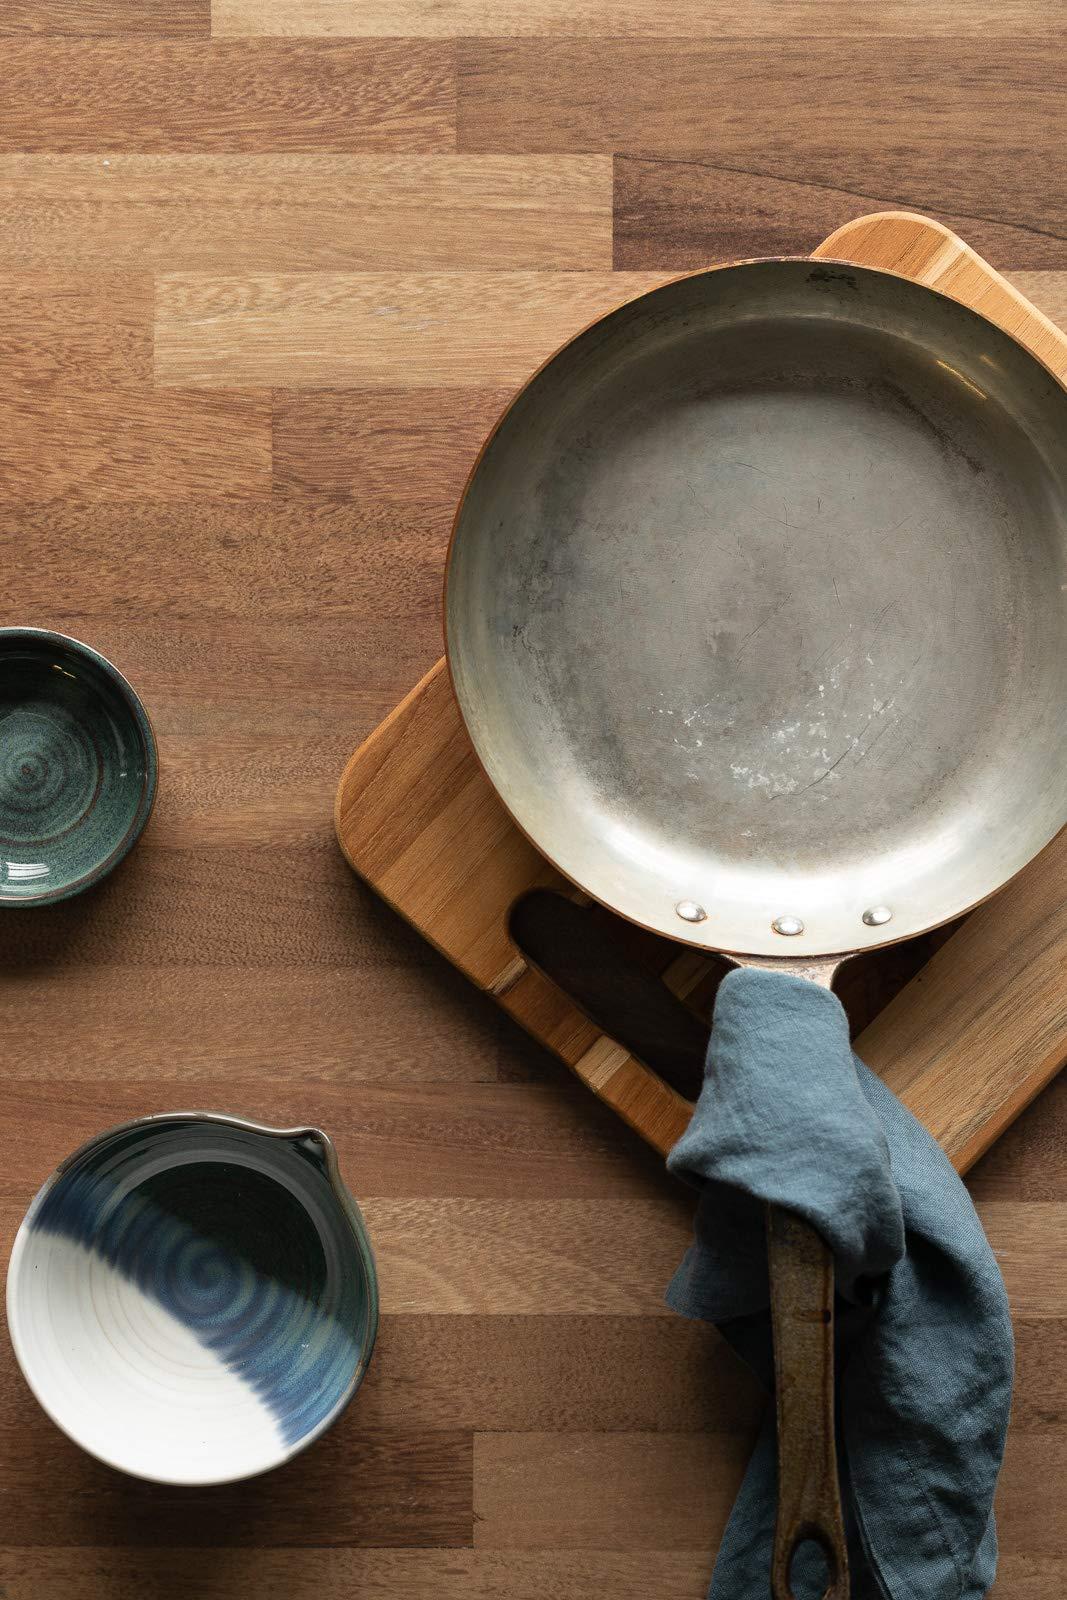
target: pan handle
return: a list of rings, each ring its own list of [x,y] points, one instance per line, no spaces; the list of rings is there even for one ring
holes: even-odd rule
[[[774,1600],[794,1600],[789,1571],[797,1548],[810,1539],[822,1548],[831,1576],[822,1600],[847,1600],[849,1589],[847,1552],[838,1479],[834,1429],[834,1260],[826,1244],[813,1227],[797,1215],[768,1204],[766,1219],[775,1363],[778,1453],[778,1501],[772,1560],[771,1591]]]

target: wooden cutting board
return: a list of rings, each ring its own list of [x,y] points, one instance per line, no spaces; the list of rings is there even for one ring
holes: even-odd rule
[[[335,812],[338,841],[353,868],[457,967],[565,1062],[655,1148],[665,1151],[678,1138],[691,1112],[690,1103],[623,1047],[593,1026],[570,997],[526,961],[508,931],[512,907],[533,888],[554,888],[573,898],[576,891],[551,868],[512,823],[478,764],[464,730],[442,659],[352,756],[340,781]],[[974,913],[863,1033],[856,1048],[939,1140],[961,1171],[971,1165],[1067,1060],[1067,831],[1004,891]],[[918,215],[890,212],[860,218],[835,231],[813,254],[891,270],[954,296],[1006,328],[1067,382],[1067,338],[965,243],[941,224]],[[705,954],[663,941],[662,978],[677,995],[692,997],[707,987],[713,966]]]

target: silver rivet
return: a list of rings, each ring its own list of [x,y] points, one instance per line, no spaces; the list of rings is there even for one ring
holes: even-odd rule
[[[799,918],[792,915],[785,915],[777,918],[772,922],[772,929],[777,933],[784,936],[795,936],[804,932],[804,922]]]
[[[704,907],[691,900],[681,900],[675,906],[676,913],[681,919],[693,923],[699,923],[706,919],[707,913]]]
[[[868,909],[862,915],[862,920],[865,925],[872,926],[880,926],[890,922],[893,914],[890,908],[883,905],[879,905]]]

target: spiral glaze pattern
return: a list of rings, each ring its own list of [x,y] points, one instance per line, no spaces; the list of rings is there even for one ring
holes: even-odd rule
[[[154,738],[143,706],[119,671],[86,644],[45,630],[0,628],[0,904],[47,903],[81,891],[111,870],[132,847],[148,820],[155,794],[157,764]]]
[[[279,1460],[297,1448],[342,1407],[363,1374],[376,1326],[376,1295],[369,1246],[338,1200],[323,1161],[311,1144],[192,1121],[131,1128],[75,1158],[41,1194],[26,1223],[32,1240],[60,1240],[77,1247],[61,1293],[113,1307],[88,1334],[106,1344],[107,1364],[134,1388],[150,1381],[177,1407],[183,1405],[181,1360],[172,1353],[171,1327],[187,1334],[262,1407],[275,1437]],[[207,1442],[217,1430],[219,1453],[227,1450],[234,1409],[212,1398],[201,1428]],[[81,1285],[94,1260],[113,1270],[103,1289]],[[157,1327],[151,1307],[165,1315]]]
[[[90,737],[63,708],[40,704],[12,708],[0,717],[0,838],[13,843],[45,843],[77,824],[92,808],[98,796],[102,774],[100,757]]]

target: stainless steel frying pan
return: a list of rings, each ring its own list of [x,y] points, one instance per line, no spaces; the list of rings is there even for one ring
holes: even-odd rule
[[[678,280],[625,305],[578,336],[536,374],[497,425],[472,473],[456,518],[446,586],[446,645],[456,696],[476,752],[513,818],[562,873],[623,916],[670,937],[829,983],[843,954],[902,939],[953,917],[1001,887],[1053,837],[1067,819],[1067,394],[1033,355],[976,313],[907,279],[851,265],[788,259],[745,263]],[[773,1591],[785,1597],[792,1549],[802,1528],[837,1558],[833,1594],[847,1592],[828,1399],[812,1380],[833,1349],[820,1313],[833,1302],[825,1252],[804,1225],[778,1217],[769,1228],[779,1385],[781,1489]]]

